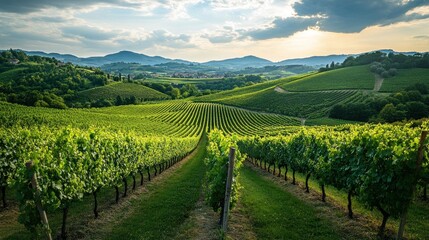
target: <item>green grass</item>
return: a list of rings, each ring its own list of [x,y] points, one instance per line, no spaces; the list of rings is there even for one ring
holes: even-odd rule
[[[99,87],[94,88],[82,91],[77,94],[77,99],[81,101],[88,101],[102,99],[102,98],[106,99],[115,100],[117,96],[121,96],[123,98],[128,98],[132,96],[136,97],[138,101],[157,100],[171,98],[167,95],[142,85],[133,83],[120,83],[116,82],[105,86]]]
[[[310,76],[301,79],[293,82],[280,85],[283,89],[289,91],[312,91],[329,90],[352,89],[373,89],[374,87],[375,79],[374,74],[369,71],[369,66],[365,65],[366,66],[360,66],[343,68],[320,73]]]
[[[257,173],[248,167],[242,167],[240,180],[243,187],[241,196],[241,200],[245,212],[249,215],[258,239],[330,239],[341,239],[337,232],[328,221],[319,217],[317,211],[310,205],[300,200],[291,194],[287,192],[272,182],[262,177]]]
[[[409,209],[405,231],[405,236],[409,239],[422,240],[426,240],[429,235],[429,203],[416,200]],[[376,228],[382,223],[382,215],[375,209],[372,211],[369,210],[354,197],[353,198],[352,202],[354,214],[362,215],[369,220],[375,226],[372,235],[376,236],[377,232]],[[347,206],[347,193],[330,186],[325,186],[326,193],[328,202],[334,202],[334,204],[342,207],[346,212]],[[310,192],[316,192],[321,195],[321,191],[319,182],[313,178],[310,178],[309,183]],[[399,219],[389,218],[387,224],[387,228],[394,231],[396,234],[399,224]],[[301,184],[304,184],[306,176],[300,173],[296,173],[296,181]],[[292,178],[292,172],[289,168],[288,177],[288,182],[290,182]],[[284,173],[284,169],[282,169],[282,176]]]
[[[195,156],[174,172],[173,175],[158,184],[150,185],[148,188],[151,193],[131,202],[131,206],[136,207],[134,213],[121,221],[118,225],[110,226],[100,231],[100,235],[95,236],[104,239],[170,239],[175,236],[179,227],[188,216],[198,199],[202,189],[202,181],[205,171],[203,159],[206,153],[205,146],[208,140],[204,139],[199,145]]]
[[[408,87],[417,83],[423,83],[429,86],[429,69],[417,68],[413,68],[415,69],[399,69],[397,75],[391,78],[384,79],[382,86],[380,90],[380,91],[387,92],[396,92],[401,91]]]

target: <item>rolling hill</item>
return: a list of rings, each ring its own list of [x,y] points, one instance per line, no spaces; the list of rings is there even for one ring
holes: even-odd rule
[[[417,83],[423,83],[429,86],[429,70],[421,68],[403,69],[398,69],[398,75],[381,81],[381,92],[375,89],[376,82],[380,84],[380,78],[371,72],[368,65],[362,65],[331,70],[326,72],[305,74],[295,76],[266,82],[232,90],[195,98],[194,101],[213,102],[240,107],[257,111],[269,112],[307,119],[321,119],[314,121],[314,120],[307,122],[313,124],[321,123],[332,124],[331,120],[327,118],[333,106],[338,104],[349,105],[367,103],[381,99],[386,98],[386,92],[392,93],[406,90],[406,88]],[[381,100],[380,104],[384,104],[378,110],[379,112],[386,103]],[[336,124],[341,122],[334,121]]]
[[[128,98],[132,96],[136,98],[138,102],[153,100],[158,100],[169,99],[170,97],[163,93],[159,92],[155,90],[139,84],[131,83],[116,82],[111,84],[99,87],[94,88],[79,92],[76,96],[76,100],[80,102],[93,101],[101,99],[115,100],[117,96],[121,96],[123,98]]]
[[[427,85],[429,85],[429,69],[423,68],[415,68],[413,69],[399,69],[397,75],[391,78],[386,79],[384,80],[382,85],[380,91],[385,92],[391,92],[400,91],[410,86],[411,85],[418,83],[423,83]]]
[[[216,61],[211,61],[203,63],[203,65],[207,65],[209,66],[222,68],[231,69],[243,69],[249,67],[262,67],[272,65],[274,65],[274,63],[268,60],[261,58],[253,56],[244,56],[246,57],[228,59]]]
[[[314,91],[347,89],[351,89],[370,90],[374,88],[374,82],[375,78],[373,73],[370,73],[369,66],[365,65],[361,66],[342,68],[333,70],[316,74],[293,82],[287,83],[280,85],[284,90],[291,91]]]

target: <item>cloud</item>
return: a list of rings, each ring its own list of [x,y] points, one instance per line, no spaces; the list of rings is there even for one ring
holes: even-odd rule
[[[351,33],[359,32],[368,27],[378,25],[386,25],[398,22],[409,21],[421,18],[429,18],[428,14],[427,16],[417,14],[407,15],[407,12],[417,7],[429,5],[428,0],[411,0],[407,1],[397,0],[365,0],[355,1],[333,0],[328,1],[312,0],[303,0],[294,4],[293,7],[297,15],[302,16],[307,16],[311,17],[316,16],[323,16],[324,18],[319,21],[318,25],[321,30],[332,32]]]
[[[255,9],[259,8],[263,4],[271,2],[272,1],[258,0],[211,0],[207,2],[209,2],[211,6],[215,9],[223,10],[240,9]]]
[[[276,18],[269,27],[244,31],[243,33],[243,37],[249,37],[256,40],[263,40],[275,38],[289,37],[290,36],[297,32],[303,31],[311,27],[316,26],[318,19],[316,18],[288,17],[290,18]]]
[[[118,45],[127,48],[142,49],[146,49],[154,47],[164,47],[174,49],[189,48],[193,48],[197,47],[195,44],[191,43],[191,36],[183,34],[176,35],[164,30],[156,30],[151,32],[144,37],[143,38],[133,39],[129,37],[127,38],[122,38],[114,41]]]
[[[82,26],[70,26],[61,28],[62,34],[66,37],[74,38],[78,37],[79,38],[83,38],[89,40],[101,41],[105,40],[109,40],[114,38],[118,36],[118,34],[113,32],[104,30],[94,27],[84,25]]]
[[[233,26],[229,26],[227,25],[228,26],[223,26],[223,27],[214,31],[208,31],[204,34],[201,35],[202,38],[206,38],[207,39],[212,43],[216,44],[217,43],[227,43],[231,42],[235,40],[239,37],[239,33],[235,31]]]
[[[52,17],[54,16],[40,16],[36,17],[32,17],[31,20],[31,21],[35,21],[51,23],[64,23],[70,20],[63,17],[58,16]]]
[[[92,1],[82,0],[75,0],[71,1],[67,0],[54,0],[56,1],[48,0],[16,0],[12,1],[8,0],[0,0],[0,11],[6,12],[21,13],[26,13],[39,11],[43,9],[50,8],[81,8],[98,4],[108,4],[126,6],[130,7],[135,6],[139,6],[140,4],[129,2],[122,0],[96,0]]]
[[[379,25],[388,25],[393,23],[410,21],[418,19],[429,18],[429,14],[424,13],[424,11],[413,11],[429,4],[428,0],[411,0],[407,1],[397,0],[365,0],[355,1],[333,0],[326,1],[314,0],[302,0],[292,4],[295,14],[294,16],[285,18],[277,17],[269,24],[261,28],[249,29],[243,29],[239,31],[242,35],[241,39],[250,38],[256,40],[263,40],[275,38],[282,38],[291,36],[295,33],[314,27],[323,31],[343,33],[355,33],[360,32],[367,27]]]
[[[417,36],[412,37],[415,39],[429,40],[429,35],[419,35]]]

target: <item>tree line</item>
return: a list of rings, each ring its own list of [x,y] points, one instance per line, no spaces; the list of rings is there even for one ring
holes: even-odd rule
[[[380,96],[375,96],[365,101],[366,102],[339,104],[335,105],[330,111],[329,116],[333,118],[357,121],[382,122],[386,122],[390,123],[405,120],[426,118],[429,117],[429,96],[425,96],[429,91],[426,85],[422,83],[418,83],[408,87],[404,91],[393,93],[386,97]]]

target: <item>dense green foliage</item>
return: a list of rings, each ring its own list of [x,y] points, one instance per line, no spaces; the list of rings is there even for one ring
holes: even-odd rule
[[[78,67],[71,64],[65,64],[54,59],[35,56],[27,56],[21,51],[9,50],[11,51],[3,51],[0,55],[0,100],[31,106],[36,106],[60,108],[67,108],[64,99],[72,96],[77,92],[97,86],[104,86],[107,82],[107,76],[101,71],[97,69]]]
[[[239,170],[244,159],[237,146],[237,136],[234,135],[230,136],[225,136],[222,131],[215,129],[208,135],[207,157],[205,163],[207,167],[205,189],[206,200],[216,213],[221,208],[220,214],[222,218],[223,215],[226,185],[229,162],[230,147],[236,148],[235,153],[232,185],[231,194],[231,203],[230,208],[233,208],[238,198],[238,191],[240,187],[239,180]]]
[[[374,51],[376,52],[371,52],[362,54],[357,56],[351,56],[346,59],[342,64],[334,64],[328,65],[324,68],[319,69],[320,72],[336,69],[338,68],[371,64],[377,62],[376,68],[380,69],[380,71],[375,71],[383,76],[383,72],[387,72],[391,69],[397,69],[420,68],[429,68],[429,53],[425,53],[421,54],[419,53],[412,55],[397,54],[392,52],[388,54],[378,51]]]
[[[421,127],[413,128],[409,125],[402,126],[382,125],[349,126],[334,128],[315,128],[303,129],[295,133],[285,136],[262,138],[255,137],[245,138],[238,142],[240,150],[251,158],[259,160],[270,171],[271,166],[275,168],[285,167],[307,175],[307,192],[309,176],[313,176],[323,185],[328,184],[357,196],[358,200],[370,209],[377,208],[383,215],[383,223],[381,229],[383,234],[385,224],[389,216],[398,217],[407,210],[411,203],[413,196],[413,190],[418,181],[422,181],[424,174],[427,170],[419,171],[416,163],[421,131],[429,126],[427,121]],[[350,203],[350,216],[352,216]]]
[[[1,142],[0,153],[0,159],[2,186],[12,184],[18,189],[20,205],[20,220],[30,231],[36,231],[41,223],[37,217],[37,211],[34,207],[36,201],[41,201],[45,209],[67,208],[71,201],[81,199],[84,194],[91,194],[104,187],[118,187],[128,176],[140,173],[151,167],[164,167],[171,162],[176,161],[191,151],[196,146],[197,138],[179,138],[153,137],[145,138],[133,133],[111,132],[100,130],[88,130],[82,131],[78,129],[68,128],[53,129],[49,128],[12,128],[10,129],[0,129]],[[38,176],[40,195],[36,195],[28,186],[30,180],[28,172],[36,172]],[[33,170],[28,170],[25,166],[26,161],[33,161]]]
[[[425,84],[416,84],[406,88],[409,90],[396,93],[393,93],[388,96],[376,96],[368,98],[364,101],[356,103],[347,103],[334,105],[330,111],[329,116],[333,118],[358,121],[387,122],[392,122],[405,120],[426,118],[429,117],[429,97],[422,94],[427,94],[428,90]]]
[[[202,94],[198,88],[193,84],[176,84],[174,85],[169,83],[147,82],[143,82],[144,85],[167,95],[174,99],[179,99],[188,97],[193,96],[201,96]]]

